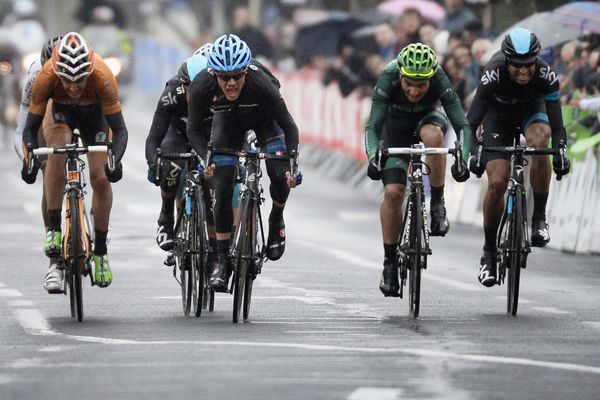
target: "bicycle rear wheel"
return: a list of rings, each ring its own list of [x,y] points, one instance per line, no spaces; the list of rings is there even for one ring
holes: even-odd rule
[[[234,287],[233,312],[233,322],[237,323],[242,315],[243,302],[245,289],[247,284],[248,268],[251,254],[249,245],[251,238],[250,231],[252,226],[250,217],[251,213],[250,209],[251,207],[249,196],[243,196],[241,203],[241,213],[240,222],[238,228],[239,234],[236,235],[236,241],[234,249],[235,253]]]
[[[82,252],[82,244],[81,240],[82,234],[80,227],[79,197],[75,191],[68,194],[68,202],[67,219],[68,223],[66,239],[67,241],[67,261],[66,265],[70,295],[70,304],[72,317],[76,317],[81,322],[83,318],[83,305],[82,278],[81,267],[84,262],[85,255]]]
[[[509,241],[508,273],[507,296],[507,312],[513,315],[517,314],[518,305],[521,267],[523,260],[523,253],[524,231],[523,226],[525,218],[524,213],[525,210],[524,205],[525,200],[523,191],[518,188],[515,191],[513,200],[514,202],[512,210],[512,223],[510,224]]]
[[[421,271],[423,264],[423,251],[423,232],[424,228],[422,212],[423,202],[421,187],[416,187],[414,193],[414,207],[412,211],[411,221],[412,225],[411,228],[412,234],[410,238],[411,245],[410,246],[411,251],[408,258],[409,300],[410,316],[416,319],[419,315],[420,305]]]

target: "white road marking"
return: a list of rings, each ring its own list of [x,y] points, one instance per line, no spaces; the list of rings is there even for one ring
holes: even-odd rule
[[[339,213],[339,217],[341,220],[353,222],[379,221],[379,214],[376,212],[359,212],[343,211]]]
[[[360,387],[351,393],[347,398],[347,400],[400,400],[401,389],[394,388],[372,387]]]
[[[531,309],[537,310],[543,312],[553,314],[571,314],[571,312],[562,310],[552,307],[531,307]]]
[[[324,345],[303,343],[224,341],[196,341],[192,340],[174,341],[145,341],[63,334],[52,330],[49,323],[39,310],[31,309],[17,309],[12,311],[24,329],[33,335],[50,336],[56,336],[82,342],[116,345],[146,345],[150,346],[163,345],[179,345],[184,344],[212,346],[226,346],[282,348],[321,352],[325,351],[378,354],[390,355],[395,353],[446,359],[454,359],[485,363],[516,365],[553,369],[595,374],[600,375],[600,367],[576,364],[535,360],[523,358],[492,356],[473,354],[462,354],[444,351],[426,349],[378,347],[356,347],[333,345]]]
[[[380,271],[382,268],[381,264],[375,263],[369,259],[364,258],[356,254],[353,254],[345,250],[328,247],[326,247],[318,243],[300,239],[295,239],[294,242],[307,247],[320,251],[345,262],[356,266]],[[424,273],[422,277],[429,280],[435,281],[444,285],[467,291],[482,291],[484,290],[472,284],[468,284],[455,280],[444,277],[439,277]]]
[[[36,303],[32,302],[34,301],[21,299],[19,300],[15,300],[10,302],[10,306],[13,307],[31,307]]]
[[[5,283],[0,282],[0,288],[3,288],[7,286],[4,284]]]
[[[583,323],[586,325],[590,326],[596,329],[600,330],[600,322],[596,321],[584,321]]]
[[[16,289],[6,288],[0,288],[0,297],[20,297],[24,295]]]

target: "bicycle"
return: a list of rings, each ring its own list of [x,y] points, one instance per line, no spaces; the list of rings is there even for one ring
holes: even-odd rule
[[[400,147],[384,149],[380,147],[378,154],[378,169],[381,170],[382,158],[391,155],[406,155],[410,156],[407,172],[407,189],[408,193],[404,213],[402,232],[398,247],[400,256],[399,263],[400,292],[398,297],[403,298],[403,291],[408,279],[409,299],[409,310],[411,317],[417,319],[420,309],[421,269],[427,269],[427,257],[432,254],[428,228],[424,187],[422,177],[429,174],[429,167],[422,159],[422,155],[439,154],[451,154],[455,157],[456,169],[467,168],[458,161],[463,157],[458,141],[455,148],[425,148],[422,143],[415,144],[411,147]]]
[[[510,176],[507,189],[505,206],[497,236],[497,285],[503,284],[508,272],[507,295],[507,312],[515,316],[517,313],[518,305],[521,268],[526,268],[527,258],[531,248],[528,231],[526,199],[526,191],[524,185],[524,168],[528,163],[524,155],[542,155],[557,154],[553,148],[538,148],[523,146],[516,144],[512,146],[493,146],[484,148],[483,151],[506,154],[510,155]]]
[[[73,129],[72,143],[58,147],[42,147],[34,149],[28,147],[29,172],[33,170],[33,157],[55,154],[63,154],[67,156],[65,166],[65,217],[64,224],[65,228],[62,240],[62,252],[59,264],[64,267],[65,272],[62,287],[57,293],[69,293],[70,301],[71,316],[76,318],[81,322],[83,318],[83,289],[82,282],[83,278],[89,276],[91,285],[95,285],[91,264],[91,259],[93,251],[94,231],[91,218],[86,205],[85,198],[87,185],[84,173],[86,163],[79,157],[86,153],[105,152],[108,156],[108,166],[113,171],[115,167],[115,162],[110,143],[106,145],[99,145],[83,146],[80,141],[79,129]]]
[[[209,245],[207,215],[203,196],[204,184],[198,168],[201,159],[193,150],[187,153],[176,153],[162,154],[160,147],[157,151],[157,167],[156,176],[158,181],[160,174],[161,159],[168,160],[184,160],[186,164],[186,176],[182,195],[178,201],[177,214],[174,229],[174,247],[172,253],[174,257],[173,276],[180,285],[184,315],[189,316],[193,303],[193,312],[196,317],[200,316],[203,309],[214,310],[214,292],[207,286],[210,273],[208,262]],[[179,279],[176,277],[179,270]]]
[[[229,256],[232,260],[233,272],[233,279],[228,293],[233,293],[233,322],[238,323],[241,315],[245,321],[249,316],[253,283],[256,278],[261,272],[266,256],[267,249],[260,206],[264,203],[263,190],[259,180],[262,176],[261,160],[271,159],[290,160],[290,173],[297,178],[297,154],[269,153],[261,152],[254,132],[250,130],[247,136],[248,149],[240,151],[214,151],[212,155],[228,155],[243,158],[243,185],[240,192],[239,211],[239,217],[232,243]]]

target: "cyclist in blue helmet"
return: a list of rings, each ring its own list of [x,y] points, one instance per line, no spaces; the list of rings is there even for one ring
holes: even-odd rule
[[[524,135],[529,147],[548,147],[550,140],[554,149],[563,150],[566,146],[566,134],[562,119],[558,76],[548,63],[538,57],[541,45],[535,33],[523,28],[515,28],[503,40],[501,48],[486,65],[476,91],[472,106],[468,114],[468,120],[474,131],[482,124],[483,132],[481,146],[511,146],[516,135]],[[504,207],[504,195],[508,184],[510,165],[507,157],[499,153],[486,153],[477,148],[473,148],[470,163],[470,170],[478,176],[485,172],[488,179],[488,185],[483,204],[484,245],[477,278],[483,286],[492,287],[496,282],[496,262],[497,252],[496,237]],[[531,245],[538,247],[544,247],[550,240],[545,211],[551,175],[549,157],[544,155],[534,155],[531,163],[530,182],[533,191],[534,207],[531,225]],[[566,156],[553,156],[553,169],[558,177],[569,173],[570,163]],[[478,141],[472,140],[477,147]]]
[[[156,173],[156,151],[159,147],[163,153],[187,152],[190,147],[186,135],[186,126],[188,107],[186,94],[188,87],[198,73],[207,67],[207,56],[210,51],[212,44],[208,42],[197,50],[181,64],[177,74],[168,81],[158,102],[147,139],[145,152],[148,165],[148,180],[161,188],[162,205],[157,224],[156,242],[162,250],[168,251],[173,248],[174,206],[181,175],[185,166],[184,161],[163,160],[160,167],[161,175],[157,180]],[[209,108],[203,111],[203,124],[202,131],[204,135],[210,136],[210,123],[213,115]],[[211,203],[208,189],[204,194],[207,210],[211,210]],[[210,217],[213,214],[209,212],[209,225],[213,225]],[[171,257],[166,260],[168,266]],[[214,228],[211,233],[214,237]]]
[[[246,131],[254,130],[264,152],[284,152],[296,154],[298,146],[298,129],[279,91],[279,83],[266,68],[253,61],[251,51],[245,42],[233,34],[226,34],[216,39],[208,57],[208,68],[200,72],[190,85],[187,136],[194,149],[204,158],[207,153],[207,138],[202,133],[202,110],[212,106],[214,110],[211,132],[211,141],[214,150],[242,150]],[[216,291],[226,292],[231,272],[231,264],[228,256],[233,222],[232,198],[237,161],[236,157],[216,156],[206,168],[206,177],[212,179],[215,190],[214,214],[217,240],[217,259],[208,284]],[[290,173],[289,162],[281,160],[266,160],[266,168],[271,181],[269,190],[273,203],[269,219],[269,230],[267,242],[267,257],[271,260],[278,260],[284,254],[286,234],[283,212],[291,188],[296,187],[297,181]]]

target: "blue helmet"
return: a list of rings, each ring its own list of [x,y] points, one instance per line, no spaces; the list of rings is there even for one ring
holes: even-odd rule
[[[517,60],[523,63],[534,62],[541,48],[539,40],[535,34],[527,29],[523,28],[516,28],[508,32],[510,33],[504,37],[501,48],[502,52],[508,60]]]
[[[196,75],[201,71],[207,67],[207,57],[210,50],[212,46],[212,43],[206,43],[194,52],[194,54],[183,62],[178,71],[178,79],[185,85],[189,85]]]
[[[247,44],[237,36],[233,34],[227,34],[219,37],[215,41],[208,57],[208,64],[215,72],[231,72],[246,69],[249,64],[252,57],[251,51]]]

